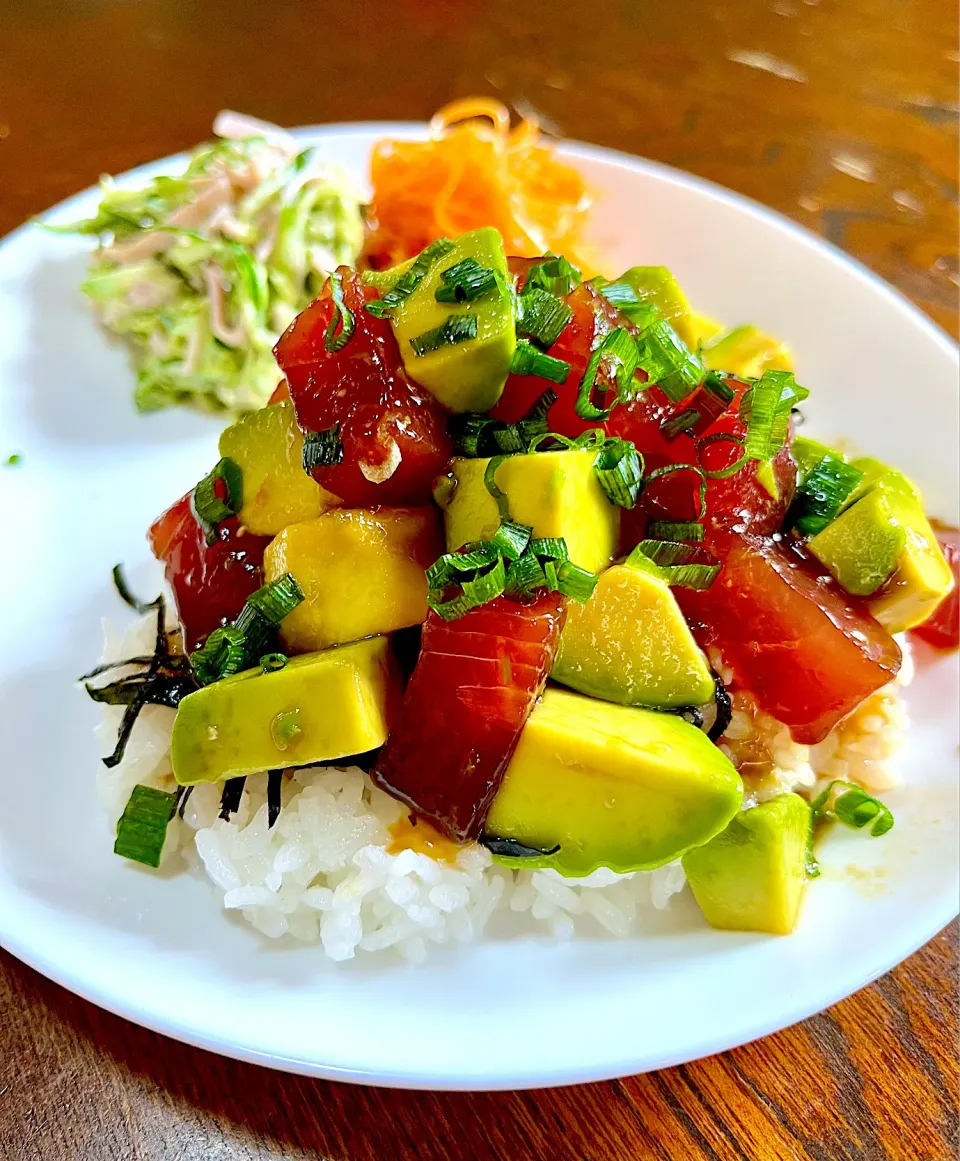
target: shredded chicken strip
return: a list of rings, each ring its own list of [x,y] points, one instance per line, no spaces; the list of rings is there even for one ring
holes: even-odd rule
[[[233,203],[233,193],[230,181],[225,175],[220,175],[202,188],[195,199],[174,212],[165,222],[165,226],[195,229],[203,224],[221,207]],[[128,241],[116,243],[103,248],[100,253],[105,260],[125,264],[141,261],[165,251],[177,240],[177,235],[163,230],[152,230]]]
[[[247,337],[246,330],[241,322],[230,326],[225,315],[225,293],[219,269],[215,263],[207,263],[204,267],[204,277],[206,290],[210,305],[210,323],[212,335],[228,346],[237,348],[244,343]]]

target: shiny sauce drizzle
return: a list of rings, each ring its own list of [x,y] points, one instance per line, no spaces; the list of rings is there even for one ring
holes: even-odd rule
[[[389,854],[396,855],[407,849],[426,855],[440,862],[454,865],[462,845],[448,838],[428,821],[412,815],[405,815],[389,828],[391,840],[387,850]]]

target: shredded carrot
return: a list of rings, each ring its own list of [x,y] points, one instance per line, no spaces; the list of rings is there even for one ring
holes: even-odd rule
[[[578,171],[556,158],[554,149],[542,139],[537,121],[526,117],[511,129],[509,110],[495,99],[477,97],[456,101],[441,108],[431,121],[428,142],[380,141],[374,150],[370,169],[374,193],[369,212],[371,228],[365,249],[368,260],[376,267],[392,265],[416,254],[440,236],[452,237],[484,225],[500,230],[508,254],[533,258],[551,249],[576,261],[584,251],[582,235],[592,200]]]

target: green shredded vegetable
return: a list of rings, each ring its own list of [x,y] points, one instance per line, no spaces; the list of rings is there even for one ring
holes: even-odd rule
[[[105,330],[121,338],[130,350],[137,378],[134,400],[141,412],[183,405],[206,411],[242,413],[263,406],[276,386],[278,375],[272,349],[283,330],[318,293],[328,272],[342,264],[354,264],[362,245],[363,229],[358,196],[344,171],[320,163],[288,134],[251,125],[251,136],[237,140],[223,138],[193,150],[182,176],[159,176],[137,189],[118,188],[108,176],[101,180],[101,201],[94,217],[59,228],[55,232],[92,236],[100,240],[82,286]]]

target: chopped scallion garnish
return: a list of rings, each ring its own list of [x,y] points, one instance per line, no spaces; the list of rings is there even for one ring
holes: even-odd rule
[[[701,521],[706,514],[707,475],[698,465],[682,464],[669,464],[656,469],[647,474],[644,481],[644,489],[649,493],[652,484],[668,476],[684,472],[690,472],[696,476],[699,481],[696,494],[696,518]]]
[[[741,399],[740,416],[747,421],[747,431],[744,446],[745,458],[766,462],[773,458],[784,444],[787,436],[792,407],[809,396],[809,391],[796,383],[792,372],[766,370]]]
[[[159,865],[168,825],[174,814],[177,803],[177,795],[139,784],[133,788],[117,827],[114,853],[154,868]]]
[[[554,344],[573,317],[573,311],[568,304],[548,291],[535,287],[525,289],[524,293],[517,298],[518,308],[517,333],[527,335],[545,350]]]
[[[445,238],[441,238],[427,246],[414,261],[409,268],[380,299],[374,299],[367,303],[365,309],[373,316],[383,318],[400,306],[420,284],[433,267],[436,262],[454,249],[454,243]]]
[[[734,459],[724,467],[716,469],[709,469],[703,466],[703,452],[707,447],[725,443],[734,445],[741,453],[744,447],[744,439],[735,433],[729,432],[714,432],[696,441],[695,448],[702,472],[706,479],[715,480],[730,478],[744,467],[747,462],[747,458],[745,454],[736,455]]]
[[[643,332],[637,341],[640,368],[646,372],[650,383],[655,385],[673,402],[680,402],[692,393],[705,377],[705,368],[700,358],[688,349],[670,323],[662,317],[657,317]]]
[[[490,542],[491,546],[501,553],[510,561],[516,561],[523,554],[530,542],[532,534],[532,527],[503,520]]]
[[[697,425],[701,418],[700,412],[695,409],[689,408],[663,421],[659,426],[659,431],[667,441],[672,441]]]
[[[720,570],[721,565],[699,546],[660,540],[647,539],[640,542],[628,556],[626,562],[630,566],[646,570],[671,585],[676,585],[702,590],[710,587]]]
[[[346,305],[344,300],[342,278],[341,274],[335,270],[329,276],[334,311],[324,336],[324,347],[326,351],[333,353],[340,351],[351,339],[355,330],[355,318],[353,313]]]
[[[286,667],[289,659],[285,654],[278,652],[271,652],[261,656],[259,664],[264,673],[276,672]]]
[[[823,530],[839,513],[848,499],[863,479],[863,472],[840,457],[831,453],[825,456],[807,475],[798,489],[788,517],[788,524],[792,524],[801,535],[812,536]]]
[[[611,503],[626,509],[634,509],[643,486],[644,463],[633,442],[612,437],[601,444],[593,466],[596,477]]]
[[[544,259],[528,271],[523,294],[538,288],[558,297],[563,297],[570,293],[580,285],[582,279],[581,272],[564,257],[547,254]]]
[[[339,424],[338,423],[329,428],[315,432],[309,432],[304,435],[302,451],[302,465],[307,474],[311,474],[315,468],[332,466],[342,462],[344,453]]]
[[[476,315],[466,314],[456,314],[448,317],[442,325],[409,340],[411,348],[418,357],[423,357],[436,351],[445,345],[452,345],[477,338],[478,320]]]
[[[496,473],[504,461],[509,457],[505,455],[499,455],[491,458],[485,470],[484,477],[484,485],[497,504],[501,520],[510,520],[508,496],[496,485]]]
[[[834,818],[855,830],[869,827],[871,836],[880,837],[894,827],[894,817],[888,807],[856,784],[842,780],[834,780],[811,802],[811,812],[814,818]]]
[[[654,521],[648,525],[648,534],[652,539],[679,542],[700,542],[704,540],[705,532],[703,524],[696,522],[676,522]]]
[[[239,466],[231,458],[223,457],[215,466],[194,488],[191,502],[196,519],[204,531],[207,544],[211,544],[216,540],[218,523],[239,512],[243,502],[243,474]]]
[[[637,345],[626,328],[618,327],[608,333],[600,344],[592,353],[579,387],[575,408],[577,416],[590,421],[603,422],[608,419],[614,407],[620,402],[631,397],[633,378],[638,366],[639,355]],[[597,378],[602,366],[607,383],[600,385],[600,390],[605,393],[611,389],[611,379],[616,387],[616,395],[608,407],[601,408],[592,400]]]
[[[570,363],[546,354],[529,342],[521,339],[517,343],[510,370],[512,374],[537,376],[559,384],[565,383],[571,368]]]
[[[436,301],[447,303],[460,303],[476,300],[496,288],[499,282],[497,272],[481,265],[471,258],[465,258],[440,274],[443,285],[436,289],[434,296]]]

